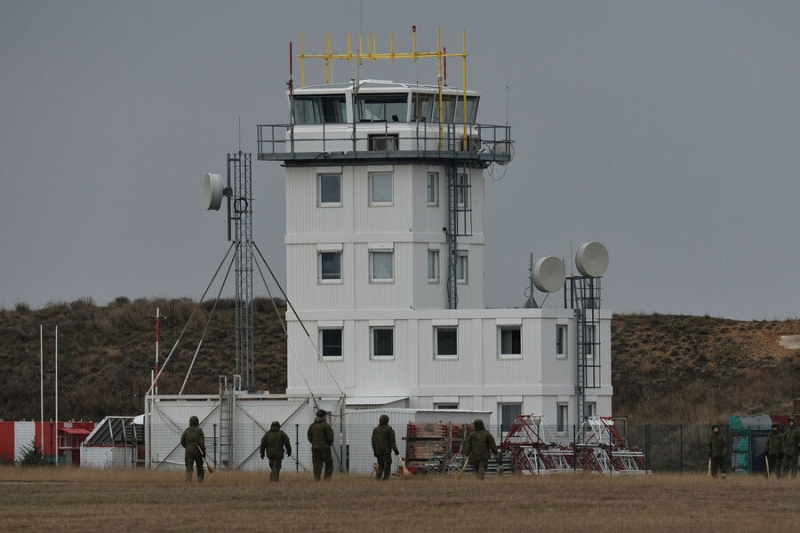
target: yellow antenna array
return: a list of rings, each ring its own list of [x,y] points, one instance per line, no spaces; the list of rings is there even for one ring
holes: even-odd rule
[[[330,83],[330,73],[333,60],[346,60],[348,63],[355,60],[359,60],[359,65],[365,60],[375,62],[380,59],[390,59],[393,63],[395,59],[411,59],[415,62],[420,58],[436,58],[438,67],[439,113],[440,134],[442,127],[442,96],[444,59],[448,57],[461,57],[463,61],[463,86],[464,96],[463,100],[464,134],[465,139],[467,135],[467,63],[466,30],[463,30],[463,51],[454,53],[445,51],[441,45],[441,29],[437,27],[437,51],[417,51],[416,32],[416,26],[412,26],[413,52],[395,52],[394,33],[390,32],[390,53],[378,53],[376,36],[367,32],[367,51],[363,54],[362,43],[362,35],[359,35],[358,52],[354,53],[352,43],[352,34],[347,35],[347,53],[333,53],[332,37],[330,32],[325,33],[325,54],[306,54],[304,50],[304,37],[301,31],[300,36],[300,51],[299,55],[301,72],[301,87],[305,87],[305,59],[323,59],[325,63],[325,84]]]

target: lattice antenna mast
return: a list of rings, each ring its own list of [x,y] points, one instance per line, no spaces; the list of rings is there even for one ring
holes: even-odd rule
[[[227,155],[227,186],[223,186],[220,174],[207,174],[204,183],[204,197],[207,210],[219,210],[223,196],[227,199],[228,223],[228,241],[234,240],[236,247],[235,265],[236,275],[236,297],[235,318],[236,340],[236,365],[235,374],[241,378],[234,381],[240,390],[256,391],[254,371],[254,354],[253,262],[252,219],[252,186],[251,155],[240,152]],[[230,229],[233,224],[233,237]]]

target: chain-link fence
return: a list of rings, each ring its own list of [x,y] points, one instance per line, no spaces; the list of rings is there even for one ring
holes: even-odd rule
[[[538,425],[528,439],[533,446],[574,450],[573,443],[605,449],[612,454],[625,449],[643,453],[646,470],[656,473],[705,473],[708,468],[707,442],[711,434],[710,425],[686,425],[626,424],[624,420],[614,420],[615,433],[591,434],[591,428],[575,426]],[[266,428],[254,423],[237,427],[232,447],[227,451],[218,434],[216,425],[207,425],[205,430],[208,458],[215,467],[248,470],[268,470],[267,462],[260,459],[259,444]],[[371,446],[371,433],[376,424],[340,424],[335,418],[331,424],[334,431],[333,457],[335,472],[371,473],[375,462]],[[731,473],[765,473],[764,443],[769,431],[757,428],[721,426],[721,432],[727,440],[727,466]],[[427,440],[409,437],[407,424],[398,420],[393,426],[400,455],[406,460],[422,450],[445,461],[462,453],[461,441],[432,438]],[[282,427],[290,439],[293,453],[283,461],[283,471],[306,472],[312,471],[311,446],[307,438],[308,424],[292,423]],[[183,450],[180,445],[180,427],[169,430],[163,428],[152,436],[153,442],[161,452],[152,457],[152,468],[183,468]],[[487,429],[494,437],[499,447],[509,433],[509,428],[487,425]],[[400,466],[396,459],[394,466]]]

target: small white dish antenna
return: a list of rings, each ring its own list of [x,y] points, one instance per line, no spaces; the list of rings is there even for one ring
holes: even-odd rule
[[[563,287],[566,277],[566,272],[564,264],[562,260],[554,256],[548,256],[539,259],[534,263],[533,272],[533,281],[536,288],[543,292],[555,292]]]
[[[220,174],[207,173],[204,179],[203,193],[204,195],[204,204],[207,210],[219,210],[223,196],[223,182]]]
[[[497,155],[508,155],[509,157],[508,161],[497,161],[497,164],[503,166],[509,163],[514,160],[515,152],[514,145],[510,142],[498,142],[494,147],[494,153]]]
[[[597,278],[602,277],[608,267],[609,259],[609,255],[605,246],[598,242],[591,241],[581,244],[578,248],[576,254],[575,263],[578,270],[583,276],[588,277]]]

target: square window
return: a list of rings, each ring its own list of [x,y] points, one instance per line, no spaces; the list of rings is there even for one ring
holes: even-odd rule
[[[428,258],[427,277],[429,282],[439,282],[439,250],[428,250]]]
[[[393,251],[370,251],[370,277],[371,281],[393,281]]]
[[[331,328],[329,329],[320,329],[320,343],[321,353],[323,357],[342,357],[342,328]]]
[[[499,328],[499,338],[500,348],[499,352],[501,356],[521,356],[521,328],[518,326],[503,326]]]
[[[439,175],[435,172],[429,172],[427,178],[427,204],[430,206],[439,206],[439,188],[438,182]]]
[[[393,177],[392,173],[371,173],[369,176],[369,191],[370,205],[391,205],[393,201]]]
[[[435,358],[442,358],[453,359],[458,357],[457,346],[457,327],[435,327]]]
[[[374,357],[394,357],[393,332],[393,328],[380,327],[371,328],[371,355]]]
[[[320,174],[318,177],[318,204],[321,206],[326,205],[330,206],[331,205],[341,206],[341,175],[337,174]]]
[[[332,252],[319,252],[319,257],[320,281],[342,281],[342,252],[338,251]]]
[[[468,279],[468,256],[467,252],[463,251],[459,251],[456,258],[456,281],[459,283],[467,283]]]
[[[568,325],[556,325],[556,354],[557,358],[561,358],[566,359],[568,356],[567,350],[568,342]]]

